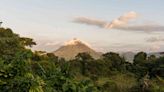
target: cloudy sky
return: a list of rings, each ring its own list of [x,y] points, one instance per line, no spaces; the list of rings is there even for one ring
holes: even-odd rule
[[[111,51],[141,51],[141,50],[150,52],[153,51],[164,51],[164,11],[163,13],[164,7],[164,0],[0,0],[0,20],[3,21],[3,27],[7,27],[12,28],[14,32],[18,33],[22,36],[26,36],[34,38],[38,45],[34,47],[34,49],[41,50],[51,51],[55,50],[64,43],[64,42],[74,38],[77,38],[88,43],[95,49],[98,51],[104,51],[102,52]]]

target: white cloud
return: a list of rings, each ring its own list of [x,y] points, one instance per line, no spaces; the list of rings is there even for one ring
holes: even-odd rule
[[[65,46],[70,45],[77,45],[79,43],[87,45],[89,47],[90,47],[92,46],[88,43],[84,41],[79,40],[81,39],[74,38],[74,39],[67,41],[64,43]]]
[[[118,18],[113,20],[112,21],[112,22],[106,24],[105,27],[106,28],[108,29],[115,28],[122,26],[123,26],[129,23],[130,20],[137,18],[138,14],[136,12],[132,11],[127,13],[126,13]]]
[[[83,17],[79,17],[75,18],[74,22],[82,24],[93,25],[103,28],[108,29],[117,29],[122,30],[137,31],[149,32],[164,31],[164,26],[162,25],[148,24],[132,25],[130,27],[129,23],[130,21],[135,19],[137,18],[139,14],[135,13],[137,12],[132,11],[127,13],[126,13],[116,19],[114,19],[110,22],[103,20],[93,18]]]
[[[75,18],[74,22],[88,24],[89,25],[93,25],[98,26],[104,28],[110,29],[120,27],[118,26],[123,26],[129,23],[130,20],[137,18],[137,14],[138,15],[136,12],[132,11],[131,12],[125,13],[125,14],[121,16],[116,19],[115,19],[110,22],[109,22],[102,20],[92,18],[84,17],[79,17]]]
[[[61,44],[61,42],[60,42],[54,41],[56,42],[49,42],[45,43],[45,46],[52,46]]]

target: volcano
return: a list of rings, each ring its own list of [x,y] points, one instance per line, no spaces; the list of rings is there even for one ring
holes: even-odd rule
[[[84,53],[84,52],[89,54],[95,59],[97,59],[101,57],[101,53],[97,52],[90,47],[87,43],[83,42],[78,39],[74,38],[74,39],[67,42],[65,42],[65,44],[55,51],[53,53],[57,56],[61,58],[65,58],[66,60],[70,60],[75,58],[75,56],[79,53]]]

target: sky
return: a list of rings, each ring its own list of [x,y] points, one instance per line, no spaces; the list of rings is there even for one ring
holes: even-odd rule
[[[50,52],[55,50],[61,46],[65,41],[68,41],[74,38],[77,38],[91,45],[93,49],[101,52],[116,51],[134,51],[132,52],[138,51],[155,52],[160,51],[164,51],[164,11],[163,13],[164,7],[164,0],[0,0],[0,21],[3,21],[2,27],[11,28],[14,32],[20,34],[20,36],[24,36],[33,38],[37,42],[37,46],[32,49],[41,50]],[[103,25],[109,24],[113,24],[120,23],[112,28],[107,28]],[[136,15],[134,18],[125,16],[132,12]],[[102,26],[94,23],[98,23],[103,22]],[[124,16],[127,19],[123,19]]]

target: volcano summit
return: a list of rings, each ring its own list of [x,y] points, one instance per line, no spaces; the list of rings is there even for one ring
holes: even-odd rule
[[[67,42],[65,42],[65,44],[55,51],[53,52],[56,56],[64,58],[67,60],[74,59],[77,54],[80,53],[84,53],[82,52],[89,53],[93,58],[97,59],[100,58],[101,54],[92,49],[87,43],[81,41],[81,40],[74,38],[74,39]]]

